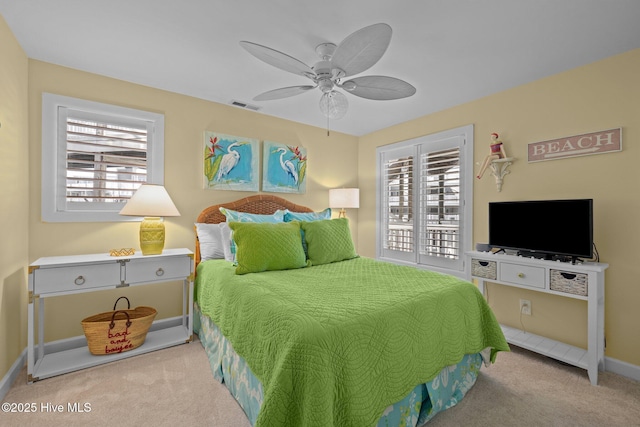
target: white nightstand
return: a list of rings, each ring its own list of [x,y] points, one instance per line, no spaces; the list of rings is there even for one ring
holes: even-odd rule
[[[180,344],[191,342],[193,338],[192,308],[193,304],[194,255],[189,249],[165,249],[162,254],[145,256],[138,254],[122,257],[112,257],[107,254],[49,257],[40,258],[29,266],[28,341],[28,360],[27,371],[29,383],[42,379],[148,352]],[[154,322],[143,345],[132,350],[116,354],[94,356],[89,352],[84,336],[68,341],[76,343],[45,351],[44,334],[44,307],[46,297],[58,296],[138,285],[147,285],[183,279],[183,300],[181,324],[169,323],[160,328],[155,327],[160,322]],[[38,305],[37,344],[34,337],[36,322],[35,309]]]

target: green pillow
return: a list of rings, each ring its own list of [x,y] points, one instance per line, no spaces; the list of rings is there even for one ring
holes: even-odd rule
[[[300,239],[300,222],[278,223],[252,223],[230,222],[229,227],[233,230],[233,234],[237,247],[236,257],[237,261],[236,274],[242,274],[274,270],[282,270],[299,268],[307,266],[305,254]]]
[[[284,221],[284,216],[287,210],[278,210],[273,214],[268,215],[266,214],[255,214],[237,211],[221,207],[218,209],[226,218],[227,223],[234,221],[240,222],[263,223],[279,223]],[[236,256],[236,247],[235,240],[231,232],[230,252],[234,263],[237,261]]]
[[[301,227],[304,230],[308,253],[308,258],[312,265],[320,265],[354,258],[358,256],[355,250],[352,239],[347,218],[340,218],[299,223]]]
[[[303,213],[297,212],[292,212],[288,210],[285,210],[284,219],[285,222],[298,221],[313,221],[327,219],[331,219],[331,208],[327,208],[322,211],[318,212],[307,212]],[[301,230],[301,238],[304,251],[308,257],[308,253],[307,246],[303,230]]]

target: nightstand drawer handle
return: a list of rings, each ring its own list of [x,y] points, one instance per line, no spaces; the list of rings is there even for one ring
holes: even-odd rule
[[[525,274],[523,273],[518,273],[518,277],[520,278],[524,278],[525,276]]]
[[[78,276],[74,281],[75,284],[79,286],[84,284],[86,280],[85,279],[82,275],[80,276]]]
[[[164,270],[162,268],[158,268],[158,270],[156,272],[156,276],[163,276],[164,274]]]

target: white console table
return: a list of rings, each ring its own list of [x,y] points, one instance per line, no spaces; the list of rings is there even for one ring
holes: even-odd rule
[[[28,338],[27,371],[29,383],[42,379],[179,344],[191,342],[193,337],[192,327],[194,254],[188,249],[165,249],[162,254],[144,256],[140,254],[120,257],[114,257],[107,254],[92,254],[72,256],[46,257],[38,259],[29,266]],[[44,333],[44,307],[46,297],[59,296],[139,285],[149,285],[177,280],[183,280],[182,322],[178,325],[151,329],[142,345],[132,350],[106,355],[92,355],[86,344],[86,339],[77,340],[81,345],[59,351],[54,350],[45,352]],[[35,340],[36,314],[35,305],[38,305],[37,342]]]
[[[608,265],[603,263],[570,263],[544,260],[504,254],[495,254],[488,252],[471,251],[466,253],[467,259],[471,266],[471,277],[477,280],[480,291],[485,295],[485,282],[489,282],[587,301],[588,307],[587,350],[503,325],[502,329],[508,342],[515,345],[587,370],[592,385],[597,385],[598,370],[604,370],[604,291],[605,277],[604,272]]]

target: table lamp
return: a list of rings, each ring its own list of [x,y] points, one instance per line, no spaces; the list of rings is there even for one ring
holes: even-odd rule
[[[135,216],[139,216],[144,217],[140,225],[140,247],[143,255],[152,255],[161,254],[164,246],[165,236],[165,227],[161,217],[172,216],[181,216],[163,185],[142,184],[120,212],[120,215]]]
[[[345,208],[359,208],[359,188],[341,188],[337,189],[329,189],[329,208],[340,208],[339,214],[339,218],[343,218],[346,217],[346,213]]]

